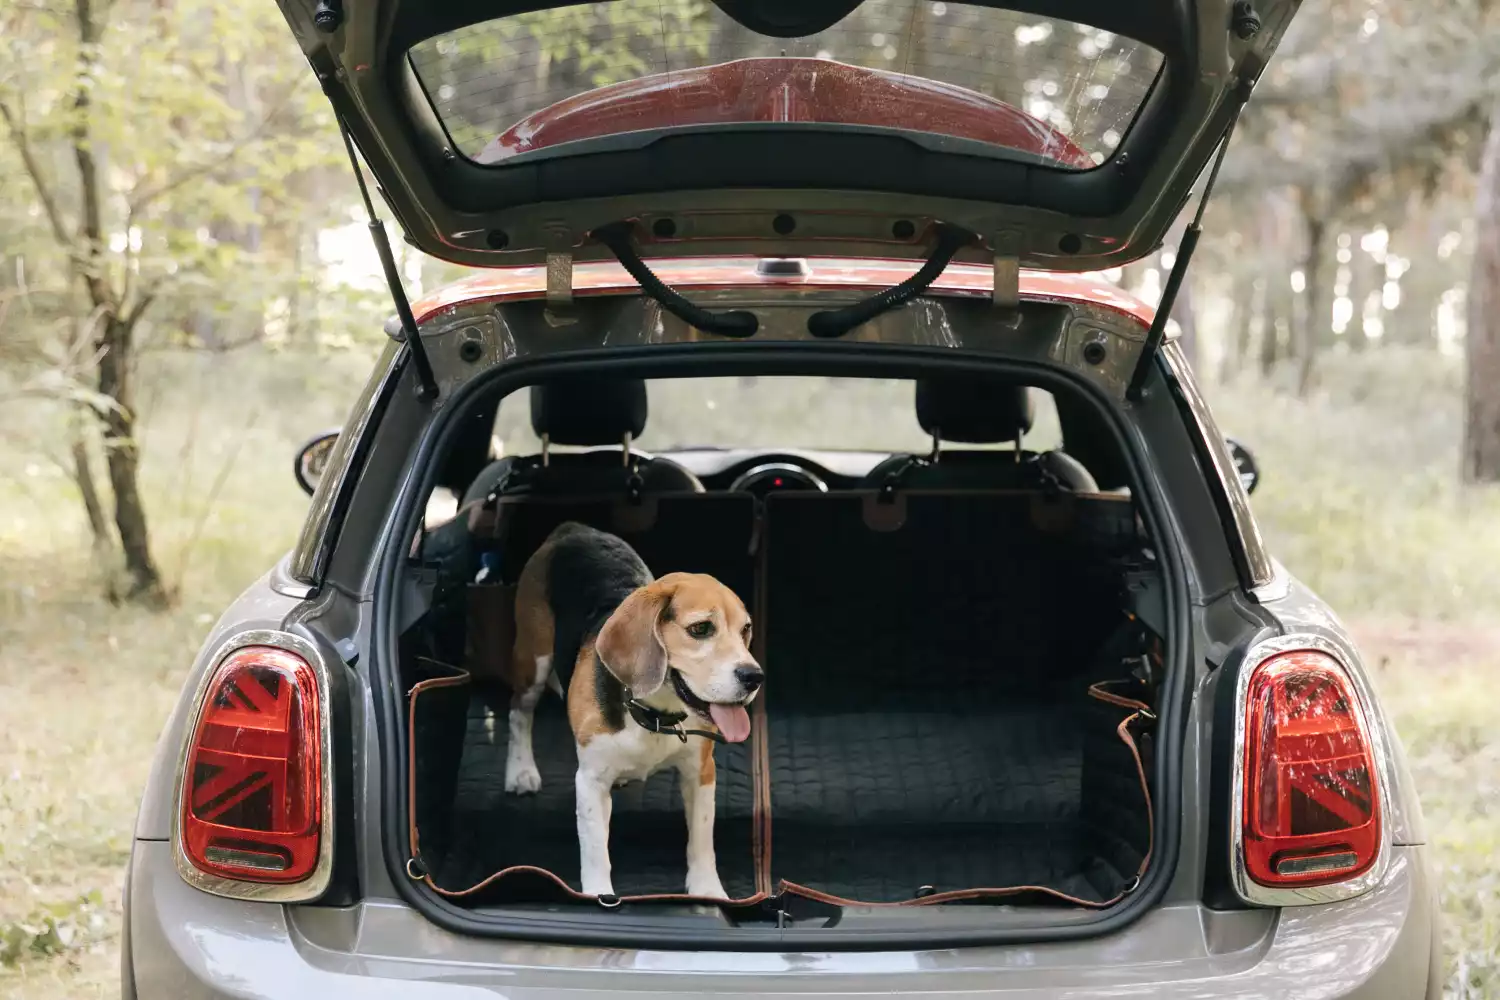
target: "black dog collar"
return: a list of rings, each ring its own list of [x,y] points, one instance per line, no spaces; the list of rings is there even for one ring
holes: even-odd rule
[[[657,709],[633,699],[626,701],[626,707],[632,719],[643,728],[653,733],[677,736],[681,742],[686,743],[689,736],[696,736],[722,743],[726,742],[721,734],[710,730],[684,729],[681,724],[686,720],[688,714],[681,712],[671,712]]]

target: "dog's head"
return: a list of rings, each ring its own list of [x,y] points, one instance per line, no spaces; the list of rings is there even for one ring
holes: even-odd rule
[[[604,666],[640,699],[668,684],[690,710],[713,721],[728,741],[739,742],[749,735],[748,705],[764,682],[764,672],[750,653],[751,623],[748,612],[734,592],[710,575],[673,573],[635,591],[609,616],[599,633],[595,648]]]

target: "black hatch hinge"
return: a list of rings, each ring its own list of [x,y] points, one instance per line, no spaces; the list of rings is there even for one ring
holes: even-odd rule
[[[1184,230],[1172,268],[1167,278],[1142,350],[1126,390],[1126,398],[1135,403],[1143,397],[1146,379],[1165,338],[1166,324],[1202,231],[1202,220],[1236,125],[1253,87],[1253,81],[1243,79],[1230,98],[1235,102],[1232,114],[1224,131],[1193,220]]]
[[[402,333],[412,357],[418,383],[418,397],[424,400],[434,399],[438,394],[438,386],[430,360],[427,355],[408,299],[403,288],[389,239],[382,220],[378,217],[357,157],[353,140],[346,123],[341,115],[336,115],[339,127],[366,211],[369,230],[383,268],[385,278],[396,309]]]
[[[595,228],[590,235],[612,253],[627,272],[640,286],[643,293],[657,302],[664,309],[690,325],[702,331],[728,337],[741,338],[751,337],[758,331],[759,322],[755,314],[745,310],[714,312],[696,305],[667,285],[646,265],[634,246],[632,221],[623,220]],[[552,261],[549,255],[549,291],[551,287]]]
[[[934,224],[935,244],[933,252],[914,275],[902,282],[842,308],[815,312],[806,319],[810,335],[822,339],[839,338],[857,327],[919,296],[938,278],[960,249],[981,242],[977,234],[958,226],[941,222]],[[702,331],[729,337],[743,338],[755,335],[760,322],[754,313],[744,310],[714,312],[696,305],[665,284],[642,259],[633,242],[633,222],[622,220],[593,229],[591,238],[609,249],[646,295],[660,304],[665,310]],[[1019,273],[1019,233],[1007,232],[997,235],[995,251],[995,304],[1014,308],[1018,301]],[[554,284],[552,260],[549,254],[548,273],[549,302]]]
[[[808,331],[814,337],[826,339],[840,337],[857,327],[919,296],[939,277],[959,250],[978,241],[978,237],[967,229],[947,223],[937,223],[935,227],[936,243],[932,254],[917,272],[903,282],[843,308],[814,312],[807,320]],[[1001,258],[997,256],[996,280],[1002,280]],[[997,255],[1003,253],[1002,248],[996,248]],[[995,292],[1002,294],[998,284]]]

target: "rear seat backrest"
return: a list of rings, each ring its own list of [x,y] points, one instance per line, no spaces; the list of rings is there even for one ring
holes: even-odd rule
[[[854,713],[898,701],[912,708],[945,711],[963,703],[966,690],[1003,690],[1022,698],[1070,683],[1121,618],[1120,581],[1097,540],[1117,527],[1126,531],[1133,515],[1128,501],[1015,491],[901,492],[899,521],[872,528],[872,516],[892,509],[874,494],[775,494],[767,499],[765,522],[766,664],[773,719],[776,705],[795,704],[799,711]]]

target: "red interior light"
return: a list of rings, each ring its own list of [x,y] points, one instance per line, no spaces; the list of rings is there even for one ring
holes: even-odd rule
[[[195,867],[212,875],[243,881],[290,883],[307,878],[317,866],[320,848],[322,761],[318,688],[315,670],[299,655],[276,647],[254,646],[239,649],[218,665],[207,689],[203,706],[189,749],[184,772],[181,833],[184,852]]]
[[[1299,887],[1339,882],[1363,873],[1376,862],[1381,838],[1380,791],[1376,764],[1356,693],[1341,665],[1326,653],[1308,650],[1277,655],[1261,664],[1250,679],[1245,707],[1247,728],[1244,773],[1243,851],[1247,874],[1257,883],[1270,887]]]

